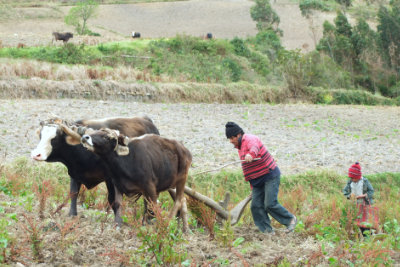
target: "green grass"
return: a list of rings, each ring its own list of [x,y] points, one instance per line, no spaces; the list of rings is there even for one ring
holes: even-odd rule
[[[355,234],[357,230],[353,222],[354,204],[343,196],[341,191],[349,178],[327,170],[320,170],[294,175],[286,175],[282,177],[279,196],[280,203],[296,215],[299,221],[296,231],[304,236],[311,236],[320,241],[324,253],[324,247],[328,246],[342,253],[338,254],[326,251],[326,256],[332,264],[374,265],[384,261],[388,264],[392,263],[390,256],[394,252],[400,253],[400,208],[398,204],[398,194],[400,187],[400,173],[385,173],[365,175],[375,188],[375,206],[379,208],[380,224],[384,234],[379,236],[379,240],[374,238],[361,239]],[[40,188],[46,180],[47,187],[51,193],[48,197],[48,205],[54,207],[65,199],[65,195],[68,190],[69,178],[64,167],[59,164],[33,164],[24,159],[18,159],[14,163],[0,168],[0,191],[7,195],[13,196],[14,204],[24,207],[27,212],[33,212],[32,208],[38,201],[39,194],[31,188]],[[230,208],[237,203],[251,192],[249,184],[244,181],[241,171],[222,171],[215,173],[209,173],[197,176],[192,173],[189,177],[187,185],[217,201],[222,200],[228,191],[231,196]],[[84,205],[90,212],[86,213],[99,217],[93,211],[105,208],[99,204],[106,202],[106,193],[103,187],[85,192]],[[7,234],[7,228],[12,227],[14,219],[10,216],[4,217],[0,222],[0,249],[6,257],[10,252],[10,243],[19,242]],[[216,227],[217,238],[232,245],[238,242],[225,224]],[[238,225],[253,225],[248,207]],[[160,200],[168,203],[163,205],[164,209],[171,206],[170,199],[163,193]],[[0,203],[0,214],[10,203]],[[154,234],[142,232],[145,241]],[[274,227],[283,227],[273,221]],[[170,251],[172,257],[179,256]],[[140,217],[137,212],[136,219]],[[101,218],[105,217],[102,212]]]
[[[361,240],[352,232],[348,232],[354,227],[348,216],[354,204],[343,197],[341,191],[348,178],[331,171],[319,170],[296,175],[282,176],[279,198],[280,202],[291,211],[297,215],[299,222],[296,231],[304,235],[312,236],[321,242],[322,246],[330,246],[342,251],[344,257],[334,255],[328,255],[331,263],[345,264],[346,255],[358,255],[352,264],[377,264],[383,260],[391,262],[388,251],[400,251],[399,230],[400,207],[398,205],[398,194],[400,187],[400,173],[386,173],[366,175],[375,189],[375,206],[379,207],[380,222],[385,235],[378,241],[373,238]],[[32,211],[32,202],[28,205],[27,201],[36,202],[36,195],[31,191],[34,186],[48,180],[54,189],[49,197],[49,202],[61,202],[67,191],[69,179],[64,167],[58,164],[32,164],[23,159],[18,159],[10,166],[2,167],[0,175],[0,190],[7,195],[12,195],[17,203],[22,203],[28,212]],[[221,171],[217,173],[196,176],[192,174],[187,182],[189,186],[217,201],[223,199],[226,192],[231,194],[231,205],[238,202],[251,192],[249,185],[244,181],[241,171]],[[5,229],[13,224],[11,217],[0,222],[0,249],[7,251],[8,242],[14,242]],[[96,209],[95,202],[105,202],[105,191],[88,191],[89,196],[85,198],[86,206],[90,209]],[[247,209],[239,225],[252,224],[251,215]],[[222,228],[216,231],[217,236],[226,234],[226,229]],[[379,256],[373,259],[369,255],[377,252]],[[163,201],[169,201],[168,197],[162,196]]]

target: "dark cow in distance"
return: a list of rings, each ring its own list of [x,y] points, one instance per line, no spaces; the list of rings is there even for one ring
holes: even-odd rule
[[[164,138],[153,134],[148,134],[128,140],[117,131],[108,129],[102,129],[89,134],[82,135],[81,142],[86,148],[99,156],[105,165],[115,187],[116,197],[116,219],[121,224],[120,209],[123,194],[128,196],[135,195],[139,192],[145,197],[145,210],[147,211],[147,200],[151,203],[156,203],[160,192],[176,188],[176,193],[174,205],[170,213],[171,219],[180,209],[183,222],[183,230],[187,230],[187,212],[186,201],[184,197],[184,191],[190,165],[192,161],[192,156],[190,152],[183,144],[171,139]],[[149,215],[146,211],[145,217]]]
[[[66,166],[70,179],[70,189],[71,203],[69,215],[77,215],[77,198],[81,185],[84,184],[89,190],[105,180],[108,191],[108,201],[112,207],[115,214],[116,210],[114,205],[115,199],[115,192],[111,179],[107,179],[105,168],[100,158],[95,154],[89,151],[80,144],[81,135],[76,132],[85,128],[77,126],[84,126],[99,129],[105,127],[116,129],[128,136],[133,137],[149,133],[159,134],[158,130],[151,120],[152,119],[146,117],[120,118],[114,118],[98,120],[80,120],[73,123],[69,124],[59,119],[52,119],[46,122],[42,122],[39,132],[40,141],[36,148],[31,152],[31,156],[34,160],[50,162],[61,162]]]
[[[140,32],[134,32],[133,30],[132,34],[132,38],[140,38],[141,36]]]
[[[55,41],[61,40],[65,43],[68,42],[69,39],[73,38],[73,34],[69,32],[61,33],[57,32],[53,32],[52,34],[54,37]]]

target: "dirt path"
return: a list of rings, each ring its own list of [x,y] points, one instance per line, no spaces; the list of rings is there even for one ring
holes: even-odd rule
[[[218,104],[151,104],[131,102],[95,101],[61,99],[59,100],[0,100],[0,137],[1,155],[9,161],[17,157],[29,157],[30,152],[38,142],[35,131],[40,121],[49,118],[50,112],[68,120],[83,118],[97,118],[146,114],[152,118],[163,136],[174,138],[182,141],[191,151],[194,157],[192,172],[216,168],[237,159],[237,153],[226,139],[224,132],[224,126],[227,121],[235,121],[247,132],[259,135],[267,147],[277,160],[283,174],[304,172],[309,169],[326,168],[345,174],[349,166],[355,161],[360,161],[365,173],[392,172],[400,172],[399,160],[400,156],[400,107],[328,106],[306,105],[240,105]],[[240,166],[233,166],[230,168],[240,168]]]
[[[257,32],[254,21],[250,17],[250,8],[255,2],[247,0],[191,0],[187,1],[99,6],[98,18],[89,21],[89,27],[94,31],[100,33],[103,37],[74,37],[71,42],[94,44],[114,40],[129,40],[132,31],[139,31],[143,38],[151,38],[172,37],[178,34],[186,34],[194,36],[205,36],[209,31],[217,38],[230,39],[237,36],[243,38],[250,36],[254,36]],[[19,42],[29,46],[36,45],[48,45],[51,41],[53,31],[74,31],[71,27],[64,24],[63,15],[51,9],[36,8],[35,13],[40,12],[42,18],[29,20],[17,18],[11,22],[4,22],[0,24],[0,39],[4,46],[17,46]],[[302,17],[298,5],[281,0],[277,0],[273,5],[280,18],[280,27],[283,31],[282,44],[289,49],[302,49],[307,52],[313,49],[315,41],[321,37],[322,29],[321,25],[325,19],[332,21],[334,14],[321,14],[315,18],[316,31],[312,32],[308,21]],[[32,13],[32,9],[24,9],[17,12]],[[68,11],[68,6],[60,9],[65,15]]]

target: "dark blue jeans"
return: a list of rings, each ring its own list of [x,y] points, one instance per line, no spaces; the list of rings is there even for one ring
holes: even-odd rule
[[[266,180],[265,184],[260,187],[253,187],[252,193],[252,197],[251,210],[254,222],[261,232],[272,232],[273,230],[271,225],[271,221],[269,215],[276,219],[280,223],[286,226],[288,226],[293,218],[292,214],[278,202],[278,196],[280,181],[280,173]]]

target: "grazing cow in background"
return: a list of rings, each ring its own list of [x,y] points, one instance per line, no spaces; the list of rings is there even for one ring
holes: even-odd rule
[[[86,148],[99,156],[102,160],[115,187],[116,197],[116,218],[121,224],[120,209],[123,194],[129,196],[141,193],[145,198],[145,211],[144,222],[148,215],[146,202],[156,203],[160,192],[176,188],[176,193],[174,205],[170,213],[171,219],[180,209],[183,222],[183,230],[187,230],[187,209],[184,194],[185,185],[192,160],[192,156],[190,152],[182,143],[152,134],[148,134],[128,140],[117,131],[108,129],[102,129],[82,136],[81,141]]]
[[[70,190],[71,204],[69,214],[72,216],[77,215],[77,197],[82,183],[89,189],[92,188],[105,180],[108,191],[108,202],[116,213],[115,204],[115,192],[111,179],[107,179],[105,168],[98,156],[84,148],[80,143],[81,136],[76,131],[85,129],[81,127],[77,129],[77,126],[84,126],[99,129],[105,127],[116,129],[128,136],[133,137],[149,133],[159,134],[158,130],[151,120],[152,119],[146,117],[120,118],[114,118],[98,120],[82,120],[76,121],[74,125],[66,123],[59,119],[52,119],[46,122],[42,122],[39,132],[40,141],[36,148],[31,152],[31,156],[34,160],[50,162],[61,162],[66,166],[70,179]]]
[[[140,38],[141,36],[140,32],[132,32],[132,38]]]
[[[55,41],[61,40],[65,43],[68,42],[69,39],[73,38],[73,34],[69,32],[61,33],[57,32],[53,32],[52,34],[54,37]]]

